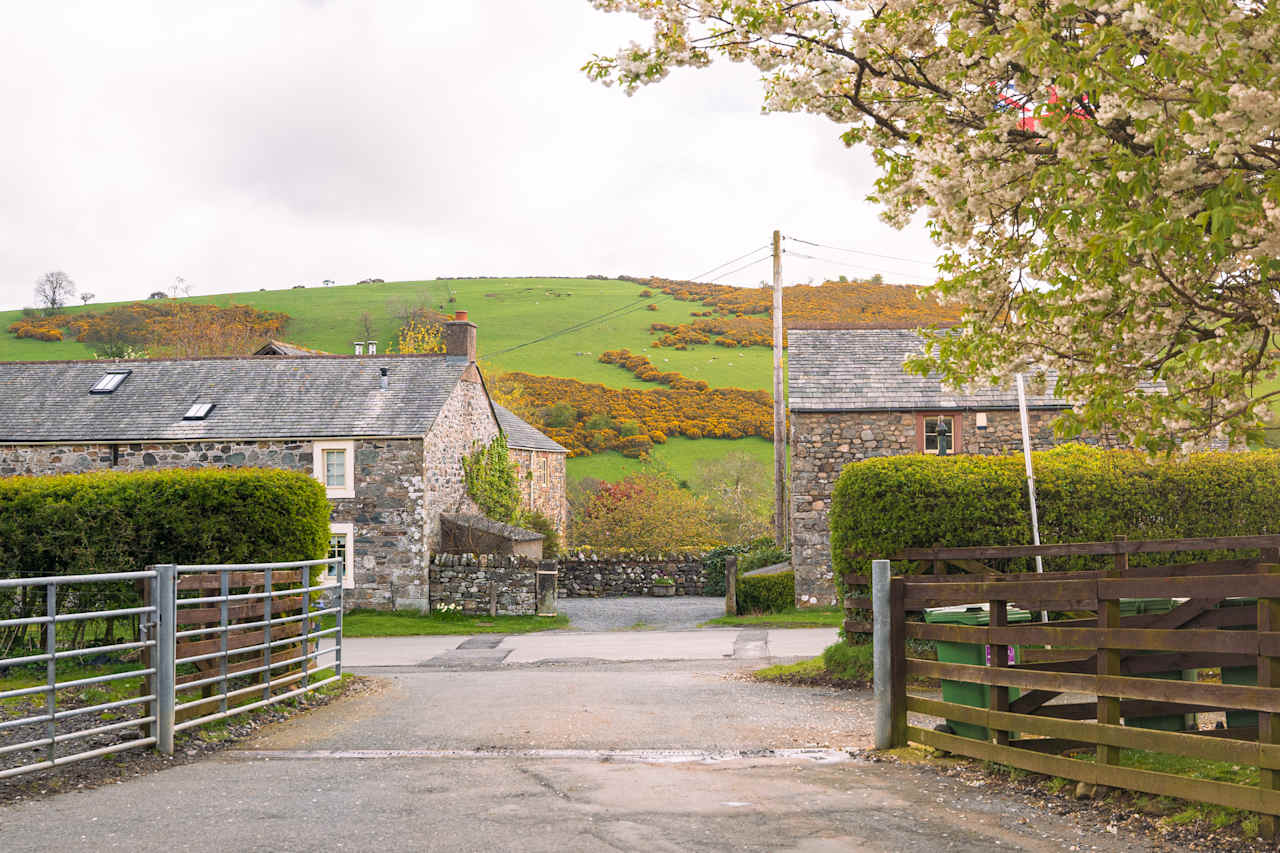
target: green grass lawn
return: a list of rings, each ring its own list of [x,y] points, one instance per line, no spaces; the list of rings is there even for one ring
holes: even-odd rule
[[[555,279],[490,279],[482,280],[438,280],[242,292],[189,298],[193,303],[246,304],[265,310],[287,312],[293,319],[282,337],[299,345],[335,353],[350,353],[352,340],[365,338],[360,318],[365,311],[371,316],[373,335],[384,352],[395,339],[400,307],[421,305],[448,313],[463,308],[478,326],[478,347],[482,365],[489,374],[517,370],[531,373],[567,377],[619,387],[656,387],[635,379],[627,370],[595,361],[601,351],[624,347],[640,353],[654,337],[646,331],[650,322],[684,323],[701,304],[677,301],[660,292],[641,298],[642,286],[619,280]],[[731,349],[704,345],[690,350],[656,349],[647,353],[660,370],[673,370],[716,387],[771,388],[771,354],[768,348]],[[92,357],[89,347],[72,341],[44,342],[17,339],[5,331],[21,311],[0,312],[0,360],[54,360]],[[581,329],[505,353],[501,351],[629,307],[639,309],[604,318]],[[119,302],[68,307],[68,312],[104,309]],[[644,310],[650,302],[658,307],[655,311]]]
[[[717,626],[738,626],[779,628],[839,627],[842,623],[844,616],[842,609],[832,608],[819,608],[807,609],[794,608],[776,613],[718,617],[703,624]]]
[[[568,617],[563,615],[552,617],[499,615],[495,617],[435,613],[427,615],[404,611],[353,610],[343,616],[343,633],[345,637],[368,637],[434,635],[468,635],[486,633],[516,634],[564,628],[569,624]]]
[[[677,479],[693,483],[703,466],[709,461],[719,459],[732,452],[745,452],[758,461],[760,477],[772,482],[773,447],[771,442],[755,437],[736,439],[691,439],[683,437],[672,437],[664,444],[654,446],[650,453],[652,463],[645,460],[626,458],[620,453],[613,451],[572,458],[567,461],[567,475],[571,481],[589,477],[614,483],[650,465],[669,472]]]

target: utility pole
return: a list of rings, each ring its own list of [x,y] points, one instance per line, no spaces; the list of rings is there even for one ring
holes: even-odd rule
[[[775,496],[774,524],[776,544],[781,548],[785,547],[787,528],[786,474],[787,470],[786,447],[786,418],[782,367],[783,333],[781,248],[780,231],[774,230],[772,237],[773,262],[772,326],[773,338],[774,460]]]

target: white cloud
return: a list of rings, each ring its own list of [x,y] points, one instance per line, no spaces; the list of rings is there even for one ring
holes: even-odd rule
[[[641,21],[598,13],[579,0],[537,3],[306,2],[189,4],[119,0],[115,3],[26,3],[0,35],[0,96],[9,132],[0,135],[0,306],[29,305],[35,277],[59,267],[101,298],[139,298],[182,275],[200,292],[286,287],[298,282],[488,274],[692,274],[766,241],[772,228],[824,242],[932,261],[933,252],[921,229],[897,232],[880,223],[866,197],[873,170],[867,154],[842,148],[838,128],[812,116],[760,115],[758,82],[751,68],[733,65],[681,72],[632,98],[588,82],[578,69],[593,51],[606,52],[643,33]],[[928,267],[826,251],[847,265],[787,259],[788,279],[881,271],[891,280],[927,277]],[[764,264],[733,279],[750,284],[768,273]]]

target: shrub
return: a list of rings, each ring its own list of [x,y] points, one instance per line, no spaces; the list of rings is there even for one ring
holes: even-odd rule
[[[795,583],[793,570],[770,575],[742,576],[737,579],[737,606],[739,614],[780,612],[795,607]]]
[[[709,522],[709,509],[705,500],[682,488],[667,475],[652,473],[636,473],[617,483],[605,483],[589,493],[575,495],[571,505],[570,532],[574,546],[586,546],[605,551],[623,550],[655,554],[690,549],[699,549],[717,544]]]
[[[1081,445],[1071,445],[1033,454],[1042,542],[1055,543],[1110,540],[1122,535],[1134,540],[1275,533],[1280,525],[1274,506],[1280,491],[1280,452],[1202,453],[1179,459],[1153,460],[1139,452],[1102,450]],[[838,580],[848,571],[868,573],[871,557],[888,557],[907,547],[1029,544],[1031,538],[1023,459],[1019,456],[992,457],[965,455],[944,457],[915,455],[872,459],[847,465],[835,485],[830,518],[833,565]],[[1101,558],[1055,558],[1045,568],[1058,571],[1102,567]],[[1169,562],[1170,555],[1133,555],[1133,565]],[[1010,561],[1009,571],[1033,569],[1031,561]]]
[[[153,564],[278,562],[324,558],[328,553],[330,505],[321,484],[305,474],[273,470],[239,469],[231,470],[176,470],[130,473],[100,473],[0,479],[0,577],[27,577],[136,571]],[[132,583],[86,585],[74,598],[96,597],[88,603],[96,606],[139,607],[139,589]],[[12,591],[0,591],[0,618],[23,615],[18,598]]]
[[[551,428],[570,428],[577,421],[578,413],[574,407],[566,402],[559,402],[545,408],[540,411],[539,419],[544,427]]]
[[[521,514],[517,520],[518,526],[543,534],[543,559],[553,559],[560,555],[561,545],[558,532],[553,522],[544,514],[538,511],[528,511]]]
[[[744,572],[784,562],[790,558],[790,554],[785,549],[777,547],[771,540],[764,544],[751,550],[740,559],[739,567],[740,571]]]

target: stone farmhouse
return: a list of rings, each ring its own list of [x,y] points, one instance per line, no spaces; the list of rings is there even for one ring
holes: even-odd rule
[[[0,476],[162,468],[265,467],[301,471],[322,481],[331,502],[331,556],[344,558],[342,577],[347,607],[428,609],[430,556],[440,550],[440,514],[479,512],[465,491],[461,458],[505,429],[519,434],[516,445],[539,445],[527,450],[539,502],[551,518],[564,519],[564,450],[509,412],[501,419],[476,362],[476,327],[463,312],[445,327],[445,354],[360,356],[306,355],[221,358],[0,363]]]
[[[944,387],[938,377],[907,374],[902,367],[904,360],[923,351],[922,340],[915,331],[875,329],[845,330],[799,330],[789,330],[788,369],[791,458],[790,523],[797,606],[831,605],[837,602],[832,569],[828,512],[835,482],[846,464],[877,456],[938,452],[940,427],[951,453],[998,454],[1022,452],[1017,394],[1013,388],[983,388],[964,394]],[[1027,396],[1032,449],[1048,449],[1056,443],[1050,424],[1069,403],[1051,396]]]

